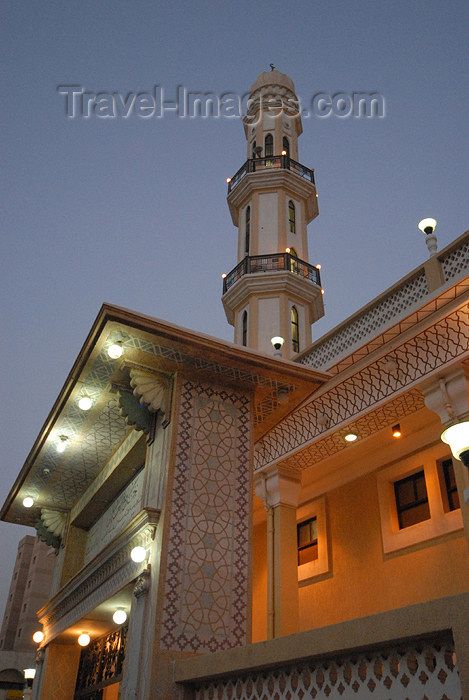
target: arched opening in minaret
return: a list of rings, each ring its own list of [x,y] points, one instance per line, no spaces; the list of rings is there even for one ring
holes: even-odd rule
[[[252,145],[251,157],[252,159],[256,158],[256,151],[257,145],[255,140]]]
[[[242,344],[243,346],[247,346],[247,327],[248,315],[246,309],[243,313],[242,318]]]
[[[282,150],[286,152],[286,156],[289,157],[290,155],[290,146],[288,138],[284,136],[283,139],[283,146]]]
[[[299,352],[299,331],[298,312],[295,306],[291,306],[291,334],[292,348],[293,352]]]
[[[245,249],[244,251],[245,255],[249,255],[250,245],[250,232],[251,214],[251,210],[249,205],[246,209],[245,218]]]
[[[289,200],[288,206],[289,224],[289,231],[292,233],[296,233],[296,216],[295,205],[292,200]]]
[[[265,136],[264,147],[264,155],[265,157],[269,157],[273,156],[273,137],[270,133]]]

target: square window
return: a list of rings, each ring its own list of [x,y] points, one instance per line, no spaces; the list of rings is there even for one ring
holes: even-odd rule
[[[318,544],[317,521],[316,515],[303,522],[297,524],[298,565],[301,565],[311,561],[318,559]]]
[[[399,525],[400,530],[430,518],[430,512],[424,470],[418,472],[398,481],[394,482],[394,487]]]

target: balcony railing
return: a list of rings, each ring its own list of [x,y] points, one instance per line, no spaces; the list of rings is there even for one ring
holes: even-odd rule
[[[287,156],[282,155],[278,156],[273,156],[249,159],[244,164],[230,180],[228,183],[228,194],[233,190],[246,174],[263,171],[267,169],[282,169],[289,170],[309,181],[315,186],[314,170],[310,169]]]
[[[247,274],[266,272],[285,271],[291,272],[308,280],[321,287],[320,273],[318,268],[303,261],[287,252],[274,254],[254,256],[247,256],[223,279],[223,294],[227,292],[233,284]]]

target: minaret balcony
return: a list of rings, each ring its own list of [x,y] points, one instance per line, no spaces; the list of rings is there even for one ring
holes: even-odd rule
[[[229,272],[223,280],[223,295],[240,279],[246,275],[256,273],[289,272],[313,283],[319,287],[321,286],[320,276],[320,272],[318,268],[286,252],[282,253],[252,256],[246,256],[234,269]]]
[[[315,185],[314,170],[310,169],[294,160],[288,156],[284,155],[272,156],[248,159],[232,178],[228,182],[228,194],[230,194],[239,183],[247,174],[264,171],[271,169],[275,169],[288,170],[305,179]]]

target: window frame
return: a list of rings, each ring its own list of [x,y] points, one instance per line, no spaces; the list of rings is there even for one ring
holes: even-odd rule
[[[394,489],[399,526],[401,530],[423,521],[430,519],[430,510],[427,487],[426,488],[425,473],[423,469],[394,482]],[[415,523],[408,525],[403,524],[405,514],[413,510],[413,511],[426,504],[428,505],[428,517],[425,517]],[[399,487],[405,484],[412,484],[413,495],[413,499],[407,503],[402,503],[400,491]],[[418,497],[418,491],[419,487],[416,481],[423,479],[423,483],[425,491],[425,497]]]
[[[299,585],[308,585],[313,582],[318,577],[330,573],[329,539],[326,512],[326,496],[324,495],[301,504],[297,509],[297,526],[314,517],[317,519],[317,536],[318,558],[297,566]]]
[[[428,541],[463,529],[461,509],[445,512],[444,508],[442,491],[438,471],[438,460],[448,457],[447,446],[442,443],[422,450],[415,454],[405,456],[397,462],[381,469],[376,472],[376,479],[381,526],[382,545],[384,555],[420,545],[424,546]],[[424,471],[430,514],[430,518],[401,529],[399,525],[395,496],[394,483],[404,478],[422,470]]]
[[[264,138],[264,157],[266,158],[275,156],[274,155],[274,139],[272,134],[271,133],[267,133]],[[268,152],[268,150],[270,151],[272,152]]]
[[[248,204],[245,211],[245,239],[244,254],[248,256],[250,248],[250,239],[251,217],[251,208]]]

